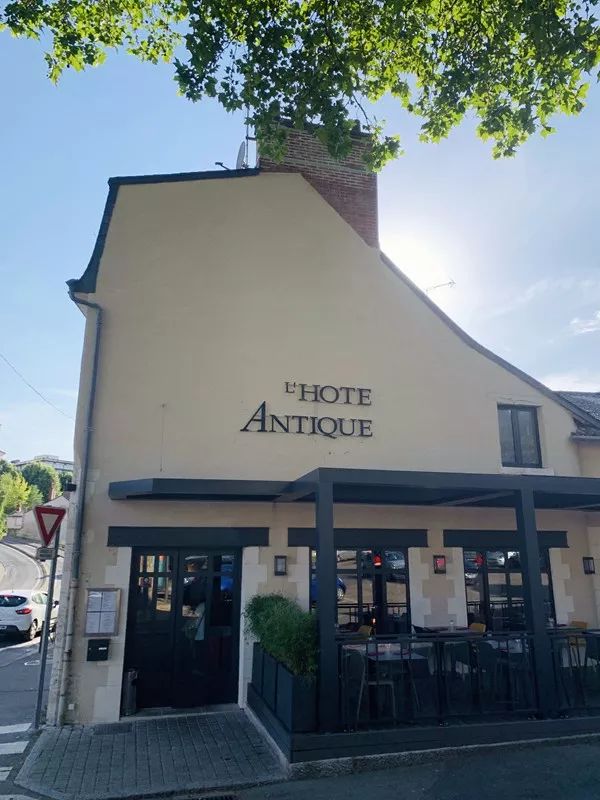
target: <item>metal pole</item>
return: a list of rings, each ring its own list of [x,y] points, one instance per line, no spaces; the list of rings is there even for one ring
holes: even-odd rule
[[[56,576],[60,533],[60,526],[55,535],[54,550],[48,590],[46,611],[43,629],[41,635],[41,647],[40,670],[37,698],[34,721],[34,729],[38,729],[40,725],[46,669],[51,621],[53,606],[54,585]]]
[[[337,601],[336,588],[336,559],[334,539],[334,513],[332,484],[320,480],[316,492],[316,512],[317,558],[316,575],[318,591],[317,600],[317,608],[319,635],[319,730],[328,732],[334,731],[338,724],[338,693],[339,687],[337,646],[335,636],[336,608]]]
[[[516,515],[518,548],[520,556],[523,580],[523,591],[525,603],[525,615],[527,630],[533,634],[534,652],[534,663],[540,711],[545,718],[551,712],[553,701],[553,672],[551,646],[547,628],[540,564],[540,555],[534,496],[532,490],[522,490],[516,493],[515,509]]]

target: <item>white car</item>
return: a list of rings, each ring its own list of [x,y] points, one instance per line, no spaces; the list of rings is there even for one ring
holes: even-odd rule
[[[45,618],[48,596],[46,592],[33,590],[18,590],[4,591],[0,590],[0,635],[5,634],[17,635],[26,640],[32,640],[42,630]],[[54,600],[51,616],[51,630],[55,630],[58,613],[58,601]]]

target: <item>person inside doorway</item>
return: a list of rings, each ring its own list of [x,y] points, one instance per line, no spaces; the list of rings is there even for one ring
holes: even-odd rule
[[[185,619],[185,634],[188,639],[195,641],[203,641],[205,637],[205,626],[207,595],[207,581],[206,577],[197,573],[198,565],[193,561],[187,561],[186,566],[186,573],[184,580],[182,615]]]

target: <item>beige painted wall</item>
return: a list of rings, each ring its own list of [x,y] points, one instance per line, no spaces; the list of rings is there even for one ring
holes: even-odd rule
[[[578,450],[581,469],[581,474],[590,477],[600,477],[600,440],[598,443],[594,442],[578,442]]]
[[[175,476],[292,479],[317,466],[342,466],[499,472],[500,458],[496,405],[499,401],[539,404],[544,466],[560,474],[579,474],[578,453],[568,438],[575,425],[562,407],[464,344],[408,288],[298,174],[270,174],[238,179],[120,187],[94,297],[105,310],[93,462],[102,482],[161,474]],[[365,439],[243,432],[239,431],[264,399],[274,412],[297,414],[359,412],[373,418],[373,438]],[[284,381],[370,387],[373,401],[371,408],[304,403],[284,392]]]
[[[111,721],[118,717],[123,655],[130,550],[106,547],[108,525],[262,525],[270,527],[270,547],[244,550],[243,596],[266,590],[283,591],[308,604],[308,553],[287,548],[287,527],[313,525],[313,509],[290,506],[109,501],[109,482],[150,476],[292,479],[319,466],[494,472],[501,471],[496,406],[499,401],[538,405],[544,467],[557,474],[576,475],[580,472],[578,452],[569,437],[575,425],[564,408],[464,344],[380,260],[299,175],[273,174],[239,179],[120,187],[93,300],[105,309],[84,533],[81,587],[76,600],[75,635],[66,702],[67,721]],[[425,622],[463,621],[460,551],[441,548],[443,527],[514,528],[512,513],[466,509],[337,508],[336,524],[348,527],[424,527],[430,530],[431,552],[411,553],[411,566],[427,599],[420,612]],[[364,439],[239,432],[263,399],[274,413],[368,416],[373,420],[373,438]],[[82,630],[85,589],[100,584],[124,589],[120,634],[113,642],[109,663],[86,663]],[[576,555],[588,535],[583,514],[540,514],[540,527],[569,529],[568,576],[562,577],[578,615],[596,621],[592,584],[579,579]],[[373,405],[368,408],[302,403],[284,392],[284,381],[371,387]],[[75,444],[76,460],[80,460],[89,383],[94,320],[90,314],[86,328]],[[451,568],[447,576],[430,575],[431,553],[447,552]],[[272,578],[273,554],[288,553],[290,580]],[[248,673],[248,649],[242,648],[241,700]],[[51,705],[55,704],[61,664],[54,665]]]

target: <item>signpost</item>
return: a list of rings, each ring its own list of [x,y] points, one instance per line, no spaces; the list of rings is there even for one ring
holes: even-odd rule
[[[37,699],[34,722],[34,729],[39,728],[41,717],[50,630],[53,605],[54,584],[56,576],[60,530],[60,526],[66,512],[65,508],[58,508],[46,505],[34,507],[34,512],[40,537],[44,546],[37,551],[43,559],[52,558],[52,563],[47,596],[45,619],[41,635],[40,650],[41,648],[40,671]],[[54,538],[54,548],[49,547]]]

